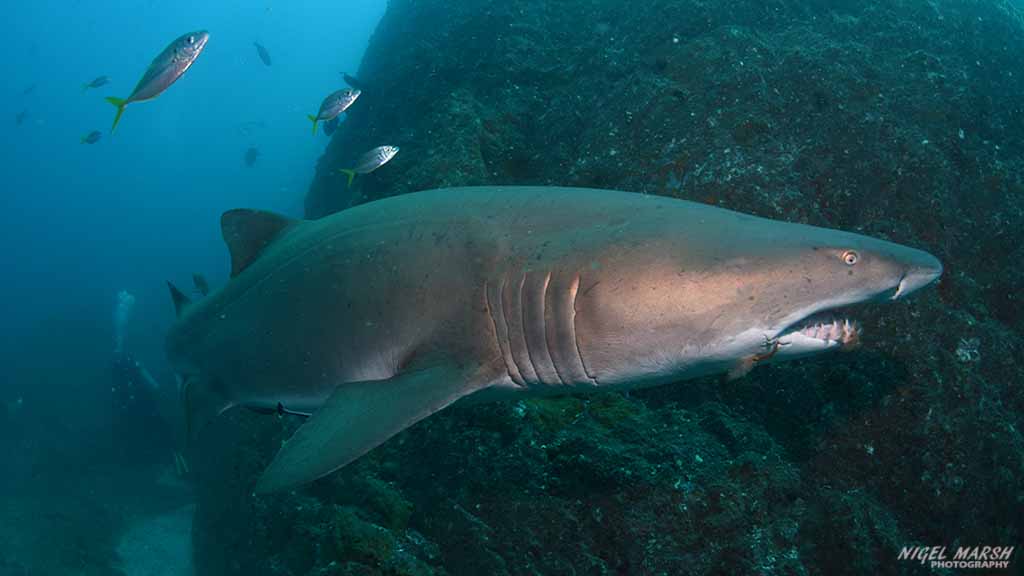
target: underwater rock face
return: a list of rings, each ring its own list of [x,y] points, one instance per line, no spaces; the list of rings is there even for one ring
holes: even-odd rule
[[[1024,436],[1024,305],[1024,179],[1024,19],[1005,1],[798,2],[654,0],[639,5],[621,0],[499,1],[392,0],[358,73],[363,95],[330,141],[306,198],[307,217],[319,217],[355,204],[411,191],[455,185],[530,184],[600,187],[680,197],[770,217],[856,231],[927,249],[942,259],[947,271],[938,288],[902,304],[866,311],[861,350],[757,369],[741,380],[704,379],[623,396],[571,397],[449,409],[413,427],[335,475],[293,493],[251,497],[256,477],[298,422],[234,412],[215,425],[197,465],[199,502],[194,529],[197,574],[813,574],[914,573],[920,565],[896,560],[901,546],[1016,545],[1024,535]],[[338,169],[382,143],[402,147],[393,162],[347,187]]]

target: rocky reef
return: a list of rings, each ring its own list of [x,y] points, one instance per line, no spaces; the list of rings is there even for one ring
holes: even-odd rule
[[[365,90],[321,158],[305,202],[313,218],[381,197],[448,185],[533,184],[602,187],[685,198],[770,217],[846,229],[926,248],[947,266],[940,285],[905,303],[865,312],[865,346],[858,351],[758,369],[739,381],[711,378],[634,393],[453,408],[416,425],[340,472],[300,491],[257,498],[250,493],[255,477],[298,422],[235,412],[216,425],[196,465],[199,501],[194,536],[199,575],[488,574],[801,574],[926,573],[921,563],[896,560],[901,546],[1016,545],[1024,538],[1024,340],[1024,271],[1024,58],[1024,20],[1011,3],[998,0],[701,1],[543,0],[392,0],[357,74]],[[347,187],[339,168],[381,143],[402,147],[394,162]]]

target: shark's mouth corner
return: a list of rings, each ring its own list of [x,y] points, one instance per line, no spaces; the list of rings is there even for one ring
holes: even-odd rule
[[[897,285],[890,298],[892,300],[896,300],[902,296],[905,292],[907,275],[903,274],[900,279]]]

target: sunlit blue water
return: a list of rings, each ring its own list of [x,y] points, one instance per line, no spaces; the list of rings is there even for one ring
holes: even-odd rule
[[[394,0],[367,59],[362,58],[389,1],[47,1],[6,5],[0,112],[0,199],[0,576],[57,575],[189,575],[193,512],[198,505],[196,552],[207,573],[325,574],[353,557],[362,567],[413,559],[452,574],[490,572],[477,566],[539,566],[536,573],[698,573],[855,573],[862,571],[917,573],[895,557],[902,546],[1018,545],[1021,461],[1019,270],[1021,206],[1020,16],[1000,0],[915,2],[624,2]],[[194,297],[193,272],[216,288],[228,280],[229,264],[218,220],[225,210],[249,206],[300,218],[307,189],[322,209],[448,183],[492,182],[597,186],[671,195],[743,211],[875,234],[936,253],[947,269],[939,285],[866,319],[863,347],[855,352],[758,368],[745,378],[607,396],[494,405],[440,417],[321,484],[264,498],[245,493],[296,418],[235,411],[187,471],[178,387],[162,346],[174,316],[166,280]],[[127,97],[155,55],[182,32],[203,29],[212,37],[192,69],[154,101],[130,105],[112,135],[113,108],[103,97]],[[327,137],[311,134],[307,117],[363,63],[368,85],[387,86],[387,95],[366,93],[326,157]],[[362,151],[384,143],[403,146],[397,160],[348,189],[334,169]],[[124,333],[125,359],[114,355],[114,308],[121,290],[135,299]],[[125,373],[149,391],[141,397],[124,387]],[[82,85],[102,74],[110,84],[83,92]],[[260,61],[256,40],[271,54],[271,67]],[[94,129],[100,141],[80,143]]]
[[[385,4],[384,0],[345,2],[91,1],[16,3],[4,7],[6,36],[0,95],[0,163],[4,180],[0,218],[0,301],[4,301],[0,356],[7,377],[0,381],[1,417],[16,422],[0,444],[5,470],[0,490],[17,490],[0,523],[20,528],[0,533],[0,574],[48,574],[75,566],[84,573],[103,573],[109,559],[68,560],[82,550],[109,548],[108,543],[73,544],[87,518],[97,534],[139,512],[131,494],[141,481],[103,477],[101,464],[117,455],[110,389],[113,308],[117,291],[127,290],[137,297],[126,346],[161,384],[165,399],[175,387],[162,352],[162,334],[174,315],[163,281],[170,279],[189,287],[191,272],[200,272],[218,284],[228,275],[228,260],[217,222],[222,211],[238,207],[260,207],[298,216],[315,161],[329,140],[310,136],[306,114],[315,112],[324,95],[344,86],[341,72],[354,73]],[[129,106],[114,134],[109,133],[115,110],[103,97],[128,95],[153,58],[175,37],[192,29],[208,29],[212,39],[193,67],[158,99]],[[32,522],[41,507],[38,497],[60,510],[66,521]],[[110,84],[83,92],[82,85],[103,74],[111,78]],[[261,63],[253,42],[264,44],[273,59],[270,68]],[[244,153],[255,146],[261,154],[253,167],[245,166]],[[94,129],[103,133],[97,144],[81,144],[80,139]],[[62,553],[64,544],[81,548],[79,552]],[[113,493],[95,491],[105,484]]]

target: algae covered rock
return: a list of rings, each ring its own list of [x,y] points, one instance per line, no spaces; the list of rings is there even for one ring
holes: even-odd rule
[[[606,187],[683,198],[776,218],[847,229],[927,248],[947,266],[939,288],[909,302],[859,313],[867,340],[861,350],[757,369],[741,380],[704,379],[640,392],[455,407],[412,427],[340,472],[294,493],[252,497],[254,479],[297,422],[236,416],[204,470],[195,530],[198,574],[799,574],[918,573],[921,564],[896,560],[901,546],[1015,543],[1024,536],[1024,436],[1022,269],[1024,217],[1024,24],[1013,4],[997,0],[791,2],[668,0],[489,1],[392,0],[357,72],[365,91],[322,155],[306,198],[307,216],[317,217],[374,199],[445,185],[530,184]],[[394,161],[348,186],[338,170],[367,149],[384,143],[402,147]]]

